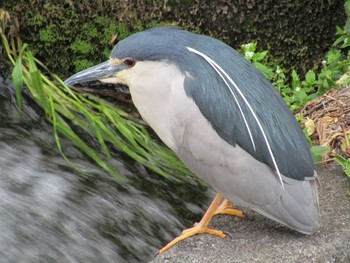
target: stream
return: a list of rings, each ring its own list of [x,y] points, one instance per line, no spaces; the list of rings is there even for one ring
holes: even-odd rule
[[[0,76],[0,262],[148,262],[158,250],[173,238],[180,234],[182,230],[200,219],[210,200],[213,195],[212,191],[191,177],[185,180],[169,180],[147,170],[133,160],[114,150],[112,164],[117,165],[124,176],[128,179],[128,183],[122,183],[106,173],[78,150],[70,141],[62,139],[62,148],[68,160],[85,173],[78,172],[58,151],[52,132],[52,127],[36,104],[29,97],[24,97],[24,107],[23,114],[19,114],[16,105],[15,96],[11,81]]]

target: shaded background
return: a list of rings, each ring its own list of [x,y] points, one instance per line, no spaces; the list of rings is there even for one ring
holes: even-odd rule
[[[222,40],[234,47],[253,41],[257,41],[260,48],[269,50],[275,62],[288,68],[293,67],[304,73],[309,69],[318,64],[335,39],[336,25],[343,26],[346,19],[343,0],[314,0],[308,1],[286,0],[276,1],[272,0],[246,1],[209,0],[201,1],[176,0],[160,1],[129,1],[95,0],[91,1],[81,0],[74,1],[66,0],[33,0],[29,1],[13,0],[3,0],[1,6],[5,7],[12,15],[17,17],[19,21],[21,38],[30,45],[36,56],[41,60],[55,73],[60,73],[62,78],[68,77],[72,73],[106,60],[112,47],[109,43],[113,35],[117,32],[120,40],[133,32],[161,24],[174,24],[189,30],[213,36]]]

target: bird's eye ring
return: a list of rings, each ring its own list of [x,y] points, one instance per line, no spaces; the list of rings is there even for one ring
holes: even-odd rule
[[[124,64],[129,67],[133,67],[136,63],[136,60],[134,59],[128,58],[124,60]]]

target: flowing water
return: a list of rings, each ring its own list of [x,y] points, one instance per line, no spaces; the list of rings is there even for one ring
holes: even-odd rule
[[[182,181],[170,181],[150,172],[130,159],[114,152],[113,161],[128,179],[128,183],[122,184],[104,172],[76,149],[71,142],[62,140],[62,146],[67,157],[79,168],[88,172],[90,176],[79,173],[59,154],[52,135],[52,128],[34,102],[27,98],[24,102],[24,114],[18,115],[11,81],[0,77],[0,262],[149,262],[157,250],[187,227],[200,218],[213,193],[193,179]]]

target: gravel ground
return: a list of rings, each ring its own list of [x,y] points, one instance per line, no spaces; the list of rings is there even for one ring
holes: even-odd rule
[[[236,218],[228,215],[216,216],[211,223],[211,227],[230,233],[232,237],[222,238],[205,234],[194,236],[176,245],[164,253],[155,257],[150,263],[169,263],[174,262],[183,263],[188,262],[192,263],[239,262],[315,262],[319,263],[332,262],[350,262],[350,196],[346,193],[350,186],[350,181],[344,174],[340,167],[335,164],[325,166],[318,166],[317,169],[322,186],[319,192],[321,212],[322,226],[314,235],[308,236],[294,232],[248,209],[242,208],[248,217],[244,219]]]

